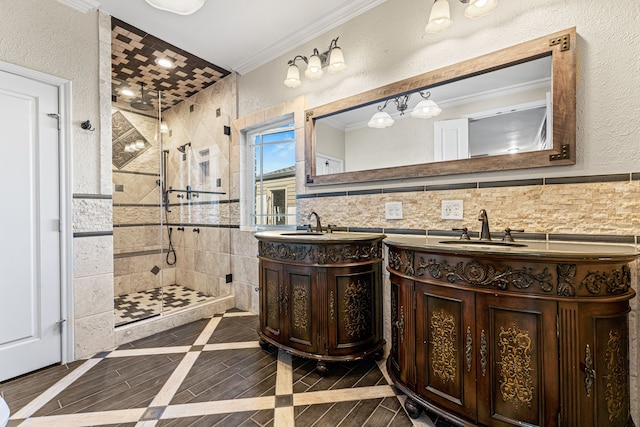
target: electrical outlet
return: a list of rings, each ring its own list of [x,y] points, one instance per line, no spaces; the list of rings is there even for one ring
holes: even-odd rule
[[[442,216],[441,214],[442,219],[463,219],[463,200],[446,200],[442,202]]]
[[[385,217],[387,220],[396,219],[403,219],[402,206],[402,202],[389,202],[385,204]]]

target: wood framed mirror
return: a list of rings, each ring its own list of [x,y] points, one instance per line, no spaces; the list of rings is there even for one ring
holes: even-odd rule
[[[456,64],[432,71],[305,111],[305,169],[307,186],[327,185],[542,167],[575,164],[576,134],[576,31],[574,27]],[[414,105],[426,98],[435,101],[443,112],[437,116],[423,119],[410,114]],[[385,111],[396,120],[392,126],[381,129],[367,126],[368,119],[377,111]]]

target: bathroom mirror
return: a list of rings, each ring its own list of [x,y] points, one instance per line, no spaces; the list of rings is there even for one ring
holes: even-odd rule
[[[576,36],[575,27],[397,82],[305,111],[305,156],[307,185],[340,184],[477,172],[575,164],[575,93],[576,89],[575,58]],[[436,117],[418,118],[413,110],[418,103],[427,99],[434,101],[442,111]],[[391,118],[394,124],[382,128],[369,126],[368,122],[378,111],[385,111]]]

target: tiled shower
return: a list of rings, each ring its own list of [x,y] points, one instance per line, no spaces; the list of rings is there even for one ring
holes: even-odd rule
[[[114,243],[114,315],[116,327],[163,316],[182,310],[209,303],[231,294],[229,168],[230,138],[227,131],[231,117],[224,113],[228,91],[210,88],[185,100],[171,99],[170,95],[147,90],[149,108],[142,110],[133,107],[135,98],[116,97],[112,105],[113,229]]]

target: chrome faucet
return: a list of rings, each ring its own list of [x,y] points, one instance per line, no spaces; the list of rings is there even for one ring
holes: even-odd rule
[[[480,235],[480,240],[485,240],[490,242],[491,238],[487,213],[485,209],[481,209],[478,219],[478,220],[482,222],[481,234]]]
[[[322,233],[323,231],[319,215],[314,211],[315,212],[311,212],[307,217],[307,219],[311,220],[311,217],[315,215],[316,219],[316,232]]]

